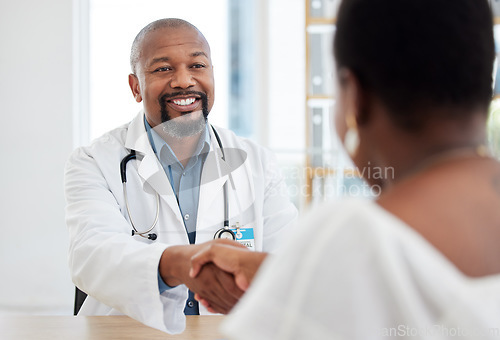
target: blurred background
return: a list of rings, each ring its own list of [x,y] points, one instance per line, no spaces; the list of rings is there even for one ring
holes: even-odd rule
[[[271,149],[276,153],[292,199],[301,212],[319,203],[347,195],[372,197],[377,195],[361,181],[332,133],[332,114],[335,103],[334,70],[331,48],[339,0],[141,0],[46,0],[0,1],[0,102],[2,107],[0,133],[3,161],[1,181],[0,293],[0,314],[73,314],[74,289],[67,267],[68,235],[64,219],[63,171],[66,160],[73,149],[132,119],[142,107],[133,100],[128,84],[130,46],[139,30],[153,20],[165,17],[178,17],[190,21],[202,31],[211,46],[216,78],[216,101],[210,116],[211,123],[228,128]],[[488,131],[493,150],[500,155],[500,101],[495,99],[492,106]],[[494,82],[495,92],[500,95],[500,85]],[[496,0],[490,0],[494,9],[500,8]]]

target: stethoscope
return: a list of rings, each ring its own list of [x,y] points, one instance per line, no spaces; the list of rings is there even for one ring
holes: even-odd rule
[[[158,222],[160,207],[160,201],[158,193],[156,193],[156,211],[155,218],[151,226],[145,231],[140,232],[136,226],[132,218],[129,206],[126,184],[126,166],[129,161],[137,158],[135,150],[131,150],[130,154],[125,156],[120,163],[120,170],[123,189],[127,213],[133,229],[131,233],[133,235],[131,236],[138,235],[153,241],[157,239],[157,233],[149,233],[154,229]],[[224,195],[224,220],[223,227],[216,231],[213,239],[220,238],[236,240],[236,234],[229,228],[229,215],[228,190],[227,181],[223,185]],[[225,154],[219,135],[213,126],[211,126],[222,154],[222,160],[225,160]],[[232,182],[231,173],[227,174]]]

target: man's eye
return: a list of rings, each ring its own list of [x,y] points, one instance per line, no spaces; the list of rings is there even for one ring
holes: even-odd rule
[[[203,64],[195,64],[191,67],[196,68],[205,68],[205,65]]]
[[[171,70],[171,68],[166,66],[165,67],[161,67],[156,69],[154,72],[163,72]]]

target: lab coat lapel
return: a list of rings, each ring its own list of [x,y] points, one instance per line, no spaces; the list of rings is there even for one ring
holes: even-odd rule
[[[178,220],[183,226],[183,222],[178,204],[169,181],[163,168],[157,158],[150,144],[144,124],[144,113],[141,112],[130,124],[125,144],[125,147],[131,150],[135,150],[138,155],[139,164],[137,170],[140,177],[144,180],[143,185],[143,191],[148,192],[155,191],[160,195],[161,199],[165,201],[168,207]]]

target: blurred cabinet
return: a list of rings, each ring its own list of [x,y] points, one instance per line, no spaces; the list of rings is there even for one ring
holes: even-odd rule
[[[495,18],[495,22],[498,23],[498,19],[500,15],[500,0],[489,0],[490,5],[492,9],[493,14]]]
[[[306,134],[307,142],[306,175],[307,203],[322,200],[326,196],[337,194],[326,192],[337,187],[336,178],[336,152],[337,146],[333,137],[332,128],[332,117],[335,100],[334,93],[334,65],[332,51],[332,45],[335,28],[335,17],[340,0],[305,0],[306,12],[306,104]]]
[[[335,94],[334,83],[335,71],[332,42],[335,31],[336,16],[341,0],[305,0],[306,18],[305,22],[306,38],[306,137],[307,152],[305,177],[306,185],[306,203],[313,203],[343,196],[356,196],[373,197],[377,193],[362,180],[343,151],[338,140],[335,136],[333,122],[333,113],[335,102]],[[494,153],[500,158],[500,0],[488,0],[494,16],[495,43],[497,56],[494,73],[494,90],[495,98],[492,103],[488,125],[488,137]]]
[[[341,0],[305,0],[306,12],[306,113],[306,134],[307,156],[306,181],[307,203],[309,204],[345,196],[371,196],[371,190],[360,178],[358,173],[353,167],[334,132],[333,119],[335,100],[335,67],[333,55],[333,39],[335,31],[336,14]]]

